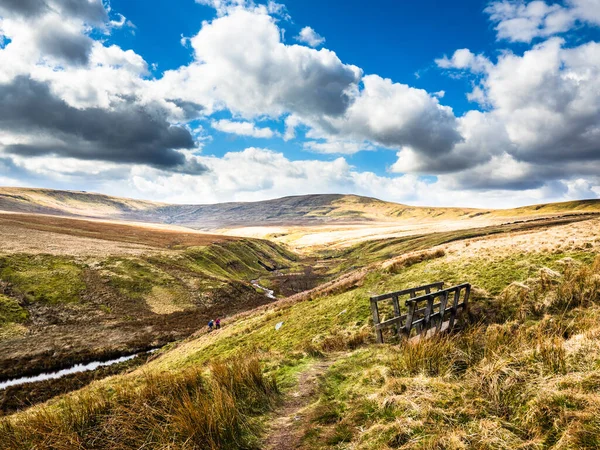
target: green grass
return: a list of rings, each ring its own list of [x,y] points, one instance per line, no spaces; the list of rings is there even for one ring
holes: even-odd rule
[[[10,323],[22,323],[27,320],[28,316],[28,312],[20,305],[16,299],[8,297],[4,295],[0,294],[0,326],[6,325]]]
[[[160,287],[169,289],[191,298],[195,295],[182,279],[193,279],[195,284],[194,291],[206,291],[222,287],[232,280],[247,282],[251,279],[268,273],[266,267],[273,268],[296,267],[300,265],[295,255],[280,247],[267,241],[253,240],[242,240],[215,244],[209,246],[188,248],[180,254],[142,257],[110,257],[99,262],[98,266],[109,283],[123,295],[133,298],[145,298],[151,293],[153,288]]]
[[[134,298],[142,298],[149,294],[155,286],[166,286],[178,284],[173,277],[166,273],[154,264],[141,258],[120,258],[112,257],[101,262],[100,266],[112,286],[119,290],[121,294]]]
[[[10,255],[8,256],[0,256],[0,279],[12,284],[15,291],[24,296],[27,301],[52,304],[69,303],[76,303],[80,301],[80,296],[85,287],[82,277],[82,269],[80,265],[72,260],[63,257],[44,255]]]
[[[176,352],[161,363],[167,367],[184,367],[191,364],[201,364],[212,358],[256,349],[275,355],[279,358],[294,352],[303,352],[311,345],[321,345],[334,335],[349,341],[365,332],[370,333],[371,313],[368,298],[372,295],[441,280],[451,284],[469,282],[489,294],[482,301],[497,294],[514,281],[524,281],[543,267],[559,268],[557,261],[568,256],[583,261],[589,261],[592,256],[587,252],[574,253],[514,255],[497,259],[470,259],[463,265],[455,261],[451,263],[445,258],[420,263],[410,267],[398,274],[391,274],[373,270],[364,280],[362,286],[343,293],[283,307],[273,307],[266,311],[241,320],[221,330],[220,339],[204,338],[184,344],[181,351]],[[284,323],[278,331],[274,327],[280,322]]]

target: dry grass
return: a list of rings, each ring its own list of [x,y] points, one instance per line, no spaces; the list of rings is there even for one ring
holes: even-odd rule
[[[175,449],[208,449],[251,448],[255,446],[258,427],[252,417],[269,409],[278,395],[277,386],[273,380],[264,377],[258,359],[251,357],[210,365],[210,374],[204,374],[200,369],[190,369],[177,373],[148,373],[136,382],[118,384],[114,389],[87,390],[65,399],[56,405],[39,409],[17,419],[8,418],[0,421],[0,448],[7,450],[30,448],[50,448],[58,450],[79,448],[110,449],[152,448]]]
[[[198,232],[193,230],[173,229],[159,225],[109,222],[105,221],[67,218],[30,214],[12,214],[0,213],[0,236],[2,236],[2,252],[7,253],[21,252],[73,255],[96,255],[137,254],[172,249],[183,249],[196,246],[204,246],[216,243],[236,240],[236,238]]]
[[[424,340],[405,342],[399,346],[382,346],[358,350],[332,367],[323,384],[321,399],[314,409],[312,426],[306,430],[306,448],[329,448],[334,441],[352,449],[550,449],[555,450],[600,448],[600,270],[600,256],[592,265],[566,264],[561,274],[543,268],[538,275],[517,287],[511,286],[488,305],[491,309],[500,308],[503,314],[476,314],[477,323],[457,333]]]
[[[393,274],[399,273],[401,270],[419,263],[430,260],[443,257],[446,253],[443,248],[437,248],[439,249],[411,253],[389,260],[382,264],[382,269]]]

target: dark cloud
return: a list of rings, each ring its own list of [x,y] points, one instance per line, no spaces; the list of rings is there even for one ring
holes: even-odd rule
[[[201,116],[203,110],[205,109],[204,106],[194,102],[177,99],[169,99],[167,101],[173,104],[182,110],[184,114],[184,119],[187,121],[191,120],[196,119]]]
[[[60,28],[46,28],[38,31],[36,35],[37,41],[37,45],[43,55],[53,57],[63,62],[74,65],[87,65],[94,41],[90,37],[78,33],[74,33]]]
[[[0,130],[23,134],[34,140],[26,144],[7,146],[4,150],[9,153],[29,156],[54,155],[89,160],[101,160],[122,163],[134,163],[147,164],[158,168],[185,173],[200,173],[207,170],[203,165],[188,163],[184,155],[173,149],[191,149],[195,147],[194,139],[186,128],[170,125],[162,115],[150,113],[146,108],[130,103],[120,104],[110,110],[98,108],[77,109],[53,95],[48,86],[27,77],[19,77],[8,84],[0,85]]]
[[[37,16],[49,10],[49,6],[45,0],[0,0],[0,13],[10,13],[26,17]]]
[[[108,19],[108,14],[101,0],[0,0],[0,13],[16,15],[23,17],[37,17],[51,10],[56,11],[66,16],[73,17],[78,17],[88,22],[97,24],[106,22]]]
[[[101,0],[51,0],[51,2],[57,5],[61,10],[63,14],[82,18],[89,22],[96,23],[103,23],[108,21],[108,14]]]

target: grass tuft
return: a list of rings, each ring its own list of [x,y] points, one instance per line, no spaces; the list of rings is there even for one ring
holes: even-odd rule
[[[0,440],[3,449],[48,448],[59,450],[77,448],[114,449],[145,448],[213,449],[246,448],[255,447],[259,425],[251,417],[269,410],[279,393],[275,380],[263,376],[261,365],[255,357],[213,363],[208,374],[194,367],[178,373],[148,373],[137,383],[123,383],[112,389],[87,390],[66,398],[56,405],[39,409],[22,419],[6,418],[0,422]]]

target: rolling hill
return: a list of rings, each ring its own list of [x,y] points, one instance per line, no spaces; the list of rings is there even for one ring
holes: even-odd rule
[[[367,222],[392,223],[407,221],[463,221],[478,218],[499,218],[550,215],[583,212],[600,212],[600,199],[538,205],[506,210],[488,210],[465,208],[416,207],[353,195],[325,194],[293,196],[258,202],[236,202],[206,205],[179,205],[137,200],[77,191],[63,191],[46,189],[0,188],[0,211],[97,218],[112,220],[138,221],[176,225],[205,230],[259,226],[305,226],[329,224],[358,224]]]

